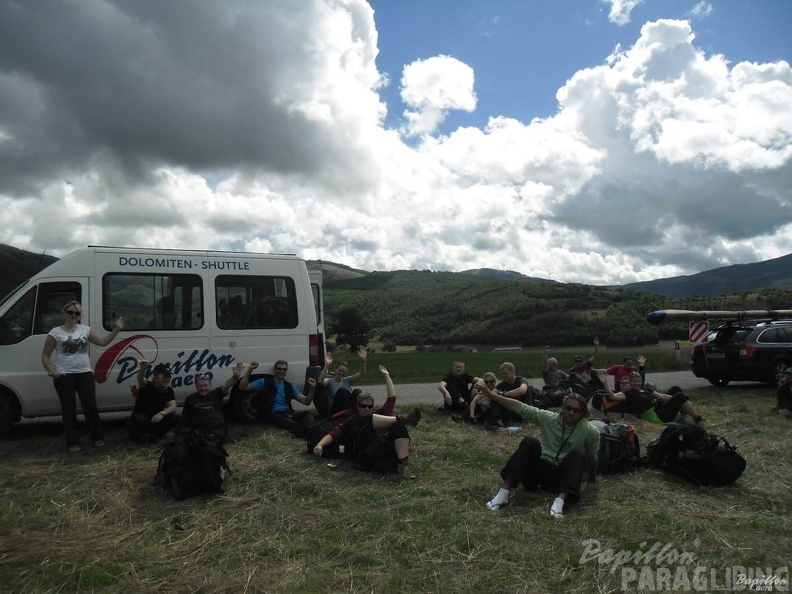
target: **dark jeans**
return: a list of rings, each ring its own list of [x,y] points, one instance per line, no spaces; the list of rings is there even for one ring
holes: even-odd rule
[[[314,422],[314,418],[311,412],[306,410],[298,412],[294,411],[289,411],[273,412],[270,420],[271,424],[277,427],[285,429],[299,437],[304,438],[308,437],[308,427]]]
[[[660,419],[665,423],[674,421],[677,415],[680,411],[680,407],[686,402],[688,401],[688,397],[682,392],[677,392],[669,399],[655,405],[655,411]]]
[[[462,394],[454,385],[447,385],[446,388],[450,395],[452,401],[451,405],[445,404],[445,400],[443,400],[443,407],[445,410],[463,413],[469,410],[469,405],[472,398],[471,397],[470,393],[466,394]],[[458,403],[461,398],[463,403]]]
[[[532,437],[526,437],[521,442],[518,448],[501,471],[501,476],[504,481],[509,480],[515,488],[521,484],[526,489],[541,489],[559,494],[567,493],[566,503],[575,503],[579,498],[585,463],[585,458],[582,452],[576,450],[570,451],[558,465],[553,464],[541,458],[542,448],[539,440]]]
[[[95,380],[92,371],[76,374],[66,374],[52,380],[61,404],[63,424],[66,441],[69,447],[79,445],[80,441],[77,423],[76,397],[78,396],[82,407],[82,412],[88,426],[90,437],[92,442],[103,439],[103,434],[96,401]]]
[[[132,441],[140,441],[146,433],[162,438],[172,429],[175,427],[178,421],[178,414],[173,414],[165,415],[159,423],[152,423],[151,417],[145,414],[137,413],[133,413],[129,418],[127,424],[127,430],[129,437]]]

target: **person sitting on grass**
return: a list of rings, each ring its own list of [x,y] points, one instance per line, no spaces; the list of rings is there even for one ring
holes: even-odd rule
[[[579,500],[584,471],[588,471],[589,482],[602,479],[596,475],[600,436],[599,431],[586,420],[588,410],[582,397],[576,394],[565,396],[560,413],[540,409],[500,395],[498,391],[482,388],[493,401],[507,408],[524,419],[538,424],[541,429],[541,439],[527,437],[522,440],[517,450],[509,459],[501,471],[502,484],[497,494],[487,504],[487,508],[493,511],[499,511],[508,504],[511,489],[521,485],[527,489],[541,488],[555,493],[555,498],[549,509],[550,516],[557,519],[564,518],[564,504],[572,504]]]
[[[291,405],[293,399],[307,406],[311,404],[317,381],[313,378],[307,378],[308,394],[303,394],[298,387],[293,385],[285,379],[288,371],[288,362],[279,359],[274,365],[274,376],[261,378],[251,381],[251,372],[260,366],[257,361],[252,361],[249,365],[239,384],[239,389],[248,392],[257,392],[257,419],[261,422],[268,422],[275,426],[286,430],[298,437],[307,437],[307,430],[314,420],[312,413],[307,410],[296,412]]]
[[[232,370],[232,374],[220,388],[212,389],[212,379],[210,374],[198,375],[195,382],[196,392],[186,397],[182,410],[182,414],[175,428],[175,434],[187,429],[209,436],[221,442],[225,440],[227,433],[223,411],[223,400],[236,381],[241,377],[244,366],[238,361]]]
[[[553,389],[568,379],[568,374],[559,369],[557,359],[553,357],[548,357],[550,349],[550,346],[545,346],[544,348],[542,360],[542,377],[544,382],[544,386],[543,390]]]
[[[476,390],[476,393],[470,403],[469,409],[463,415],[452,415],[452,419],[456,422],[463,422],[476,425],[484,423],[488,417],[491,402],[488,396],[481,391]],[[497,381],[496,375],[492,372],[486,372],[483,376],[483,384],[492,389],[495,388]]]
[[[679,413],[690,416],[695,423],[702,422],[702,416],[681,389],[675,386],[671,388],[667,394],[643,388],[643,381],[640,373],[634,371],[629,377],[629,387],[625,390],[614,393],[605,381],[606,399],[611,402],[621,402],[626,404],[620,412],[632,414],[650,422],[660,424],[674,422]]]
[[[152,381],[146,381],[145,372],[149,365],[148,360],[140,360],[137,375],[137,386],[135,392],[135,402],[133,411],[127,422],[127,430],[129,438],[135,442],[141,442],[148,433],[151,441],[162,438],[178,423],[177,406],[173,390],[170,386],[171,378],[171,372],[168,365],[161,363],[154,367],[152,375]]]
[[[599,346],[599,339],[596,335],[593,340],[594,352],[592,356],[588,359],[584,359],[584,355],[580,354],[575,355],[574,360],[574,365],[569,369],[568,373],[571,377],[585,371],[590,373],[598,356]]]
[[[443,404],[437,409],[440,411],[448,411],[458,413],[464,413],[469,407],[474,394],[474,386],[482,381],[480,377],[475,377],[465,372],[465,364],[461,361],[454,361],[452,365],[452,371],[445,375],[438,385],[438,389],[443,397]]]
[[[792,419],[792,366],[788,366],[782,370],[778,389],[777,390],[777,403],[776,410],[779,415]]]
[[[416,427],[421,417],[421,409],[417,407],[408,413],[397,416],[374,414],[374,398],[369,392],[357,394],[356,410],[348,415],[334,428],[317,442],[313,449],[314,456],[321,457],[325,448],[335,441],[342,441],[346,446],[347,457],[351,458],[356,468],[363,470],[398,473],[400,477],[411,478],[412,472],[409,460],[409,451],[410,439],[407,426]],[[385,378],[388,394],[388,400],[383,408],[391,411],[396,399],[395,387],[385,366],[380,366],[380,370]]]
[[[358,355],[361,360],[361,364],[357,373],[347,377],[349,365],[347,361],[340,361],[331,375],[328,375],[328,370],[333,361],[333,354],[326,354],[325,365],[319,375],[319,392],[322,396],[314,399],[315,406],[322,417],[329,417],[343,410],[354,407],[355,402],[352,385],[360,381],[365,376],[367,359],[367,351],[365,347],[359,347]]]

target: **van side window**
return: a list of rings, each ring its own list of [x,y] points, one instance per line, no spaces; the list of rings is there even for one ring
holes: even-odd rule
[[[33,319],[36,291],[34,286],[12,306],[3,318],[2,339],[2,344],[15,344],[23,340],[32,334]]]
[[[294,280],[289,277],[255,276],[235,276],[226,275],[215,278],[215,293],[217,308],[217,324],[220,329],[282,329],[295,328],[298,324],[297,300]]]
[[[35,334],[47,334],[51,329],[64,323],[63,307],[70,301],[76,301],[82,303],[82,288],[79,283],[67,282],[54,282],[52,283],[41,283],[38,288],[34,330]],[[82,320],[82,323],[88,324],[88,320]]]
[[[204,320],[203,307],[202,284],[201,278],[196,275],[136,274],[121,274],[111,273],[103,277],[103,325],[106,330],[112,330],[116,316],[124,315],[127,319],[125,330],[132,331],[171,330],[193,330],[201,328]]]

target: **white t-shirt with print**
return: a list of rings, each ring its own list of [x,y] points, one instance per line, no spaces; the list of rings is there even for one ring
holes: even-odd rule
[[[47,334],[55,339],[56,345],[51,357],[51,361],[56,371],[62,374],[84,373],[92,371],[89,355],[89,339],[90,327],[79,323],[73,332],[68,333],[60,326],[54,328]]]

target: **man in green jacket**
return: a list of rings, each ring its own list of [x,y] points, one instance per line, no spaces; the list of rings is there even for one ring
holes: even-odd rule
[[[560,413],[536,408],[502,395],[484,386],[478,389],[487,394],[490,398],[529,421],[536,423],[541,429],[541,441],[532,437],[525,437],[501,471],[502,485],[495,497],[486,504],[488,509],[498,511],[507,505],[511,489],[522,484],[525,489],[540,488],[557,493],[549,510],[550,517],[562,519],[565,503],[575,503],[579,498],[584,470],[588,470],[589,481],[599,480],[596,473],[600,434],[598,430],[587,421],[588,409],[582,397],[576,394],[565,396]]]

